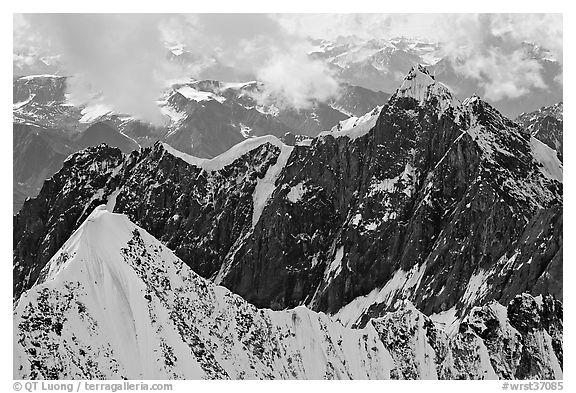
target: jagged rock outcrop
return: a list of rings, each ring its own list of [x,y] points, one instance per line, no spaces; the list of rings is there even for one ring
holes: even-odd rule
[[[557,344],[562,341],[562,304],[550,296],[535,298],[527,294],[521,294],[514,298],[506,308],[494,300],[481,307],[474,307],[465,318],[456,332],[450,333],[420,312],[410,302],[402,301],[396,310],[382,317],[370,320],[368,324],[374,327],[397,365],[398,377],[404,379],[562,379],[562,346]]]
[[[559,159],[563,161],[563,101],[554,105],[543,107],[536,111],[522,114],[515,121],[522,125],[529,134],[537,138],[551,148],[557,151]]]

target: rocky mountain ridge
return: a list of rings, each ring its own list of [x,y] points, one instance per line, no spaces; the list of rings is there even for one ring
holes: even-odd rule
[[[461,104],[421,66],[410,71],[402,86],[381,110],[373,127],[359,132],[345,129],[288,147],[273,137],[249,139],[220,157],[208,161],[185,155],[161,143],[123,157],[120,151],[106,147],[91,148],[70,157],[62,171],[48,181],[37,199],[28,202],[14,221],[14,297],[32,286],[43,266],[95,206],[114,198],[116,212],[123,213],[173,250],[195,272],[229,288],[257,306],[281,309],[305,305],[313,309],[338,315],[341,320],[358,325],[391,309],[397,299],[409,299],[420,310],[436,319],[449,314],[456,321],[473,307],[495,299],[505,304],[522,292],[562,297],[562,166],[553,151],[475,96]]]
[[[417,310],[409,301],[401,301],[395,311],[369,321],[363,329],[345,328],[325,315],[300,307],[284,311],[259,310],[228,290],[200,277],[161,243],[144,230],[130,222],[126,216],[112,213],[116,202],[112,199],[108,204],[96,207],[47,264],[33,287],[22,295],[14,306],[14,378],[25,379],[366,379],[562,379],[562,305],[550,297],[536,298],[526,294],[515,297],[507,308],[495,302],[473,309],[456,334],[449,334]]]

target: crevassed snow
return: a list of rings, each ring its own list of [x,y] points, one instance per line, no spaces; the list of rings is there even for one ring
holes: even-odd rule
[[[389,379],[393,361],[371,324],[363,329],[347,329],[324,314],[313,312],[304,307],[283,311],[258,310],[238,296],[198,276],[169,250],[145,231],[130,222],[126,216],[108,212],[103,204],[93,212],[49,262],[35,286],[21,296],[14,309],[14,376],[19,378],[97,379],[256,379],[278,378],[283,379]]]
[[[258,180],[253,195],[253,208],[252,227],[254,227],[259,220],[265,206],[276,187],[275,183],[283,168],[285,167],[293,148],[292,146],[282,145],[281,148],[281,152],[275,164],[269,167],[264,178]]]
[[[209,172],[212,171],[217,171],[232,163],[237,159],[248,152],[266,143],[269,143],[282,149],[285,145],[277,138],[271,135],[266,135],[247,139],[237,144],[218,156],[210,159],[204,159],[192,156],[177,150],[165,143],[161,143],[166,151],[176,157],[180,158],[189,164],[203,169]]]
[[[160,110],[163,115],[169,118],[172,123],[177,123],[184,119],[186,116],[186,112],[184,111],[178,111],[174,108],[166,101],[158,101],[158,105],[160,106]]]

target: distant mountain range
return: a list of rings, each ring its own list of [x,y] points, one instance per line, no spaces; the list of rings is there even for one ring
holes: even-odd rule
[[[368,88],[392,92],[400,84],[405,74],[405,70],[419,63],[428,66],[430,73],[450,87],[457,97],[462,100],[473,94],[481,94],[484,90],[479,81],[458,71],[462,61],[446,55],[441,44],[406,38],[398,38],[389,40],[377,39],[366,40],[353,37],[342,37],[334,41],[322,40],[314,41],[316,48],[310,55],[327,63],[343,81]],[[531,112],[543,106],[553,105],[563,100],[562,75],[562,64],[547,50],[531,43],[524,43],[523,49],[525,58],[536,61],[541,70],[542,81],[547,87],[535,89],[518,97],[506,98],[489,102],[507,117],[513,118],[524,112]]]
[[[389,94],[344,84],[340,97],[327,103],[314,103],[310,109],[298,110],[272,104],[265,106],[259,105],[254,96],[263,86],[257,82],[227,84],[216,81],[186,81],[172,84],[159,104],[166,118],[166,127],[153,126],[139,121],[128,115],[115,113],[103,105],[75,106],[68,102],[66,92],[66,77],[39,75],[14,78],[13,102],[14,165],[14,212],[18,211],[25,198],[36,195],[44,181],[60,169],[65,158],[70,154],[83,148],[104,143],[128,152],[143,146],[149,146],[159,140],[165,141],[175,148],[200,157],[210,158],[222,153],[247,138],[269,134],[282,137],[288,133],[314,136],[324,130],[328,130],[343,120],[355,115],[361,115],[389,98]]]

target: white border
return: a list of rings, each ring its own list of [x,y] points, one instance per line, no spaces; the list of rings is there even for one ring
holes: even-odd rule
[[[167,13],[186,12],[293,12],[306,13],[343,12],[350,13],[361,11],[396,13],[481,12],[564,13],[564,37],[575,37],[573,13],[567,2],[534,0],[516,2],[497,0],[467,1],[444,1],[432,0],[388,1],[382,0],[326,1],[294,0],[277,2],[258,0],[253,2],[225,0],[206,2],[164,0],[151,2],[140,1],[124,2],[109,0],[86,2],[79,0],[52,1],[26,0],[2,5],[2,46],[3,50],[1,79],[3,100],[2,121],[5,138],[0,157],[1,179],[6,191],[0,194],[2,210],[1,245],[3,261],[0,301],[4,318],[1,330],[5,352],[2,358],[2,379],[0,391],[12,391],[12,280],[12,229],[10,223],[12,219],[12,162],[10,125],[12,121],[11,81],[12,67],[12,13],[29,12],[123,12]],[[574,253],[570,234],[574,233],[574,161],[570,154],[574,146],[574,133],[575,129],[573,95],[574,89],[573,66],[573,44],[570,39],[565,39],[569,44],[564,47],[564,86],[565,95],[564,99],[565,159],[564,165],[565,187],[565,231],[568,235],[564,257],[564,275],[567,279],[564,298],[565,317],[564,334],[564,374],[566,378],[564,390],[569,391],[575,387],[571,381],[574,374],[574,338],[571,333],[575,331],[574,316],[574,292],[569,282],[574,275],[573,260]],[[248,382],[214,382],[174,381],[174,392],[192,392],[198,389],[249,392],[272,389],[286,391],[297,389],[314,390],[327,389],[338,391],[361,389],[366,392],[381,391],[460,391],[480,392],[501,391],[502,383],[497,381],[451,381],[447,382],[415,381],[409,382],[397,381],[341,382],[337,383],[321,381],[273,382],[256,381]]]

